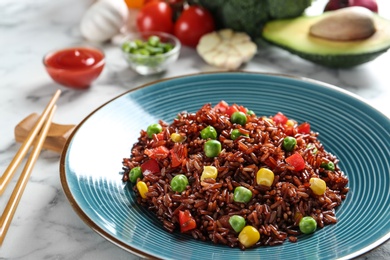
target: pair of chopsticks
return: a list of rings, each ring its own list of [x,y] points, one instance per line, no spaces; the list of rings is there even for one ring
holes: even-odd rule
[[[0,178],[0,195],[2,195],[13,176],[17,168],[20,166],[21,162],[26,155],[32,145],[34,146],[30,154],[6,206],[0,218],[0,247],[3,242],[13,217],[23,193],[36,161],[37,161],[45,139],[49,130],[56,107],[55,104],[60,95],[61,91],[58,89],[42,113],[40,117],[32,129],[9,165],[3,174]]]

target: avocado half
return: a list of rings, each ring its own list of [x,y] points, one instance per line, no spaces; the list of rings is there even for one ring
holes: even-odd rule
[[[310,35],[309,32],[311,26],[327,16],[331,12],[327,12],[318,16],[303,16],[291,19],[275,20],[269,22],[265,24],[262,35],[265,40],[271,43],[312,62],[333,68],[346,68],[356,66],[367,62],[373,60],[385,52],[390,48],[390,21],[375,14],[373,18],[376,26],[376,32],[370,37],[364,40],[346,41],[336,41],[328,40]]]

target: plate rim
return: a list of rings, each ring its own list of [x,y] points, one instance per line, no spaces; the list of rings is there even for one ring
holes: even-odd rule
[[[75,135],[84,124],[91,117],[105,106],[122,97],[132,92],[160,83],[177,79],[207,75],[236,74],[242,74],[257,75],[290,79],[296,80],[328,88],[335,91],[345,94],[363,103],[385,118],[390,119],[390,117],[372,105],[364,98],[352,92],[332,84],[327,83],[317,80],[305,77],[281,73],[264,72],[244,71],[238,70],[240,71],[217,71],[193,73],[159,79],[142,84],[110,99],[90,112],[75,128],[69,136],[64,146],[61,154],[59,168],[61,185],[66,196],[72,208],[83,221],[85,224],[102,237],[126,251],[130,252],[139,257],[150,259],[162,259],[138,249],[122,241],[108,233],[93,221],[77,203],[68,184],[65,167],[65,161],[68,153],[68,149]],[[390,232],[389,232],[372,243],[367,246],[338,259],[349,259],[366,254],[380,246],[390,239]]]

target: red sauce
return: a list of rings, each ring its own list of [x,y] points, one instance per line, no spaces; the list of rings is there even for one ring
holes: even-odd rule
[[[104,66],[104,55],[100,50],[86,47],[78,47],[76,48],[71,48],[62,50],[48,54],[44,59],[44,63],[48,72],[53,79],[54,80],[59,83],[66,86],[80,88],[85,88],[89,86],[93,80],[95,80],[100,74]]]

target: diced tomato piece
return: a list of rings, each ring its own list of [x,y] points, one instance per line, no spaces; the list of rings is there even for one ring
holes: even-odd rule
[[[248,109],[246,107],[242,106],[238,106],[239,111],[244,113],[245,115],[248,111]]]
[[[159,132],[161,133],[156,134],[156,137],[158,141],[160,141],[164,140],[164,132]]]
[[[301,124],[297,127],[297,129],[298,133],[305,134],[309,134],[310,132],[310,124],[306,122],[305,122]]]
[[[154,174],[160,173],[160,168],[158,162],[154,159],[150,159],[142,164],[141,165],[141,170],[143,174],[143,175]]]
[[[235,105],[237,104],[232,104],[234,105],[229,106],[227,110],[226,109],[226,114],[230,117],[233,113],[241,111],[239,110],[239,106]]]
[[[248,111],[248,109],[246,107],[237,105],[238,104],[234,104],[230,106],[229,105],[228,103],[222,100],[216,106],[215,105],[213,109],[218,111],[222,113],[226,113],[229,117],[235,112],[239,112],[238,111],[242,112],[246,114]]]
[[[300,171],[304,169],[305,167],[305,162],[302,156],[298,153],[294,153],[294,154],[286,158],[285,161],[292,166],[293,166],[295,171]]]
[[[228,103],[222,100],[223,101],[221,101],[216,105],[215,105],[213,109],[222,112],[220,113],[225,113],[229,106]]]
[[[190,210],[181,211],[180,209],[179,214],[179,218],[180,228],[181,232],[185,232],[193,229],[196,228],[196,222],[189,211]]]
[[[169,153],[169,149],[164,146],[158,146],[158,147],[150,149],[145,149],[144,153],[150,158],[158,160],[166,159]]]
[[[179,166],[182,165],[183,160],[187,157],[187,147],[180,143],[175,143],[173,148],[170,150],[171,162],[171,166],[174,168]]]
[[[273,121],[274,121],[276,125],[281,124],[286,124],[288,120],[288,119],[283,113],[279,112],[273,117]]]
[[[289,125],[286,125],[285,128],[284,133],[289,136],[293,136],[294,132],[294,127]]]

